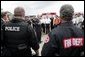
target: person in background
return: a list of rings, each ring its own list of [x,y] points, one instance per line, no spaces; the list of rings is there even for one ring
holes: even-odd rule
[[[52,17],[50,18],[51,22],[51,31],[54,27],[53,26],[53,23],[54,17]]]

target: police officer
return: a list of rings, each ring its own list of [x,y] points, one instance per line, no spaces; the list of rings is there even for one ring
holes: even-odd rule
[[[6,23],[7,24],[3,26],[3,39],[5,40],[3,40],[5,48],[7,49],[2,52],[6,51],[6,54],[2,55],[5,56],[32,56],[31,52],[31,48],[32,46],[32,50],[33,48],[36,53],[36,55],[38,55],[39,43],[38,45],[37,38],[33,29],[30,25],[28,27],[28,23],[26,23],[24,22],[25,18],[24,20],[25,13],[24,9],[21,7],[17,7],[16,9],[15,7],[14,13],[14,17],[10,22]]]
[[[84,44],[84,41],[83,43],[84,39],[83,36],[84,38],[84,36],[81,30],[73,25],[72,20],[71,22],[74,13],[74,9],[73,8],[71,5],[65,4],[67,5],[63,5],[60,10],[60,16],[61,20],[62,20],[60,25],[56,28],[53,29],[48,35],[45,41],[45,43],[42,49],[42,53],[41,51],[42,56],[80,56],[81,52],[84,51],[84,46],[83,48]]]

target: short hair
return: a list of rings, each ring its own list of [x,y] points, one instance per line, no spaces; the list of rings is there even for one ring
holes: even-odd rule
[[[14,10],[14,16],[25,16],[25,12],[24,8],[20,7],[16,7]]]
[[[61,19],[66,20],[64,21],[69,21],[73,19],[74,9],[72,6],[73,5],[66,4],[64,5],[60,8],[60,15]]]

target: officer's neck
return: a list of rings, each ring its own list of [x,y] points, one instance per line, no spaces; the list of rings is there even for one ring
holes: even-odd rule
[[[69,21],[61,20],[61,23],[68,23],[73,21]]]
[[[14,16],[14,19],[20,19],[25,20],[25,18],[20,16]]]
[[[66,21],[62,20],[60,25],[67,26],[73,26],[73,22],[71,21]]]

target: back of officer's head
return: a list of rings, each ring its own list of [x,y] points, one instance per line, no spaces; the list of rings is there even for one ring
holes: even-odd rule
[[[71,21],[73,19],[74,9],[71,5],[67,4],[63,5],[60,9],[60,15],[61,19],[67,21]]]
[[[23,17],[25,17],[25,12],[24,8],[20,7],[16,7],[14,10],[14,16]]]

